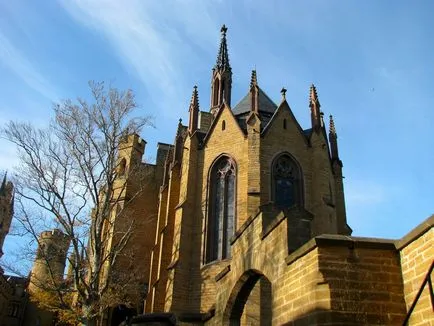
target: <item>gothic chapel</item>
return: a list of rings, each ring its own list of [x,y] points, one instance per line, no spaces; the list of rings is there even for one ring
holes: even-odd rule
[[[169,313],[181,324],[218,325],[277,325],[300,321],[304,325],[343,323],[358,320],[354,325],[376,320],[381,324],[392,324],[406,315],[399,256],[396,247],[387,242],[350,237],[352,230],[347,224],[341,160],[339,156],[336,130],[332,116],[327,133],[315,85],[311,86],[309,96],[310,127],[304,129],[297,121],[286,99],[284,87],[280,103],[275,104],[259,86],[256,71],[252,71],[250,85],[246,95],[236,105],[232,103],[232,74],[227,45],[227,29],[223,24],[216,64],[212,69],[210,106],[199,107],[198,88],[194,87],[189,108],[188,127],[179,123],[174,145],[158,143],[156,165],[145,164],[152,175],[152,182],[140,206],[140,211],[156,216],[135,241],[141,241],[140,251],[137,255],[137,264],[141,264],[146,291],[143,313],[154,315]],[[131,135],[120,152],[120,159],[140,160],[146,143],[137,135]],[[376,289],[377,280],[364,276],[381,271],[385,264],[392,265],[387,274],[393,276]],[[380,303],[374,296],[380,293],[399,293],[395,299]],[[360,297],[368,298],[361,306]]]
[[[277,106],[259,86],[255,71],[252,72],[250,87],[245,97],[233,107],[231,102],[232,70],[230,64],[226,37],[227,29],[224,25],[221,30],[221,40],[216,63],[212,70],[210,107],[203,112],[199,106],[198,89],[194,87],[190,105],[188,127],[179,125],[174,146],[158,145],[167,148],[164,177],[160,188],[156,242],[152,252],[149,291],[146,301],[146,312],[170,311],[175,312],[208,312],[216,303],[219,285],[215,278],[219,273],[230,265],[235,255],[246,254],[256,241],[274,238],[284,218],[289,225],[286,231],[278,234],[286,244],[280,249],[286,256],[315,236],[326,233],[349,235],[351,231],[346,222],[342,174],[342,163],[338,155],[336,131],[332,119],[328,138],[315,86],[311,85],[309,102],[312,126],[304,130],[296,120],[285,98],[285,89],[282,89],[282,100]],[[250,267],[264,274],[264,268],[255,264],[271,265],[276,257],[270,247],[253,253]],[[250,229],[260,219],[262,226]],[[234,245],[243,242],[236,252]],[[263,234],[256,239],[258,231]]]

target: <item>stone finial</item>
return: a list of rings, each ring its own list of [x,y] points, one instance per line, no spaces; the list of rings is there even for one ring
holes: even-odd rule
[[[222,36],[226,36],[226,33],[228,29],[224,23],[221,28],[221,30]]]
[[[284,87],[282,87],[281,91],[280,91],[282,95],[282,100],[286,100],[286,95],[287,89]]]

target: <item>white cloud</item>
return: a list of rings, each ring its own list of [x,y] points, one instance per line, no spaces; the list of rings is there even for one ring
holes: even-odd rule
[[[136,75],[144,85],[155,103],[166,105],[179,103],[179,95],[188,99],[186,80],[192,76],[183,76],[182,72],[186,68],[181,66],[186,60],[190,60],[189,66],[195,63],[188,55],[197,56],[193,48],[197,46],[206,47],[211,40],[215,44],[218,30],[204,1],[171,1],[166,3],[147,1],[115,1],[77,0],[75,1],[63,1],[62,4],[66,11],[79,23],[100,33],[107,39],[125,67]],[[216,48],[216,44],[212,48]]]
[[[46,78],[41,73],[36,70],[31,62],[9,41],[7,37],[0,32],[0,63],[12,71],[18,76],[30,87],[40,93],[40,94],[53,101],[59,99],[54,88]]]

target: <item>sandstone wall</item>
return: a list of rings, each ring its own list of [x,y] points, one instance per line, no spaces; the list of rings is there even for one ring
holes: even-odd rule
[[[413,230],[398,243],[398,248],[400,252],[406,306],[408,311],[414,301],[419,290],[434,260],[434,215]],[[421,296],[417,303],[409,321],[409,325],[429,325],[434,324],[434,314],[429,292],[429,285],[426,284]],[[434,273],[431,273],[431,280],[434,281]]]

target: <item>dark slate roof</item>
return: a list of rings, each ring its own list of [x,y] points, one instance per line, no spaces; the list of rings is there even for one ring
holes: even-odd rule
[[[313,129],[311,128],[303,130],[303,134],[308,138],[309,138],[311,134]]]
[[[258,87],[259,91],[258,104],[259,102],[259,111],[265,112],[273,114],[277,108],[277,106],[266,94],[262,89]],[[250,91],[232,110],[232,111],[234,115],[238,115],[243,113],[250,112],[251,108],[251,106]]]

